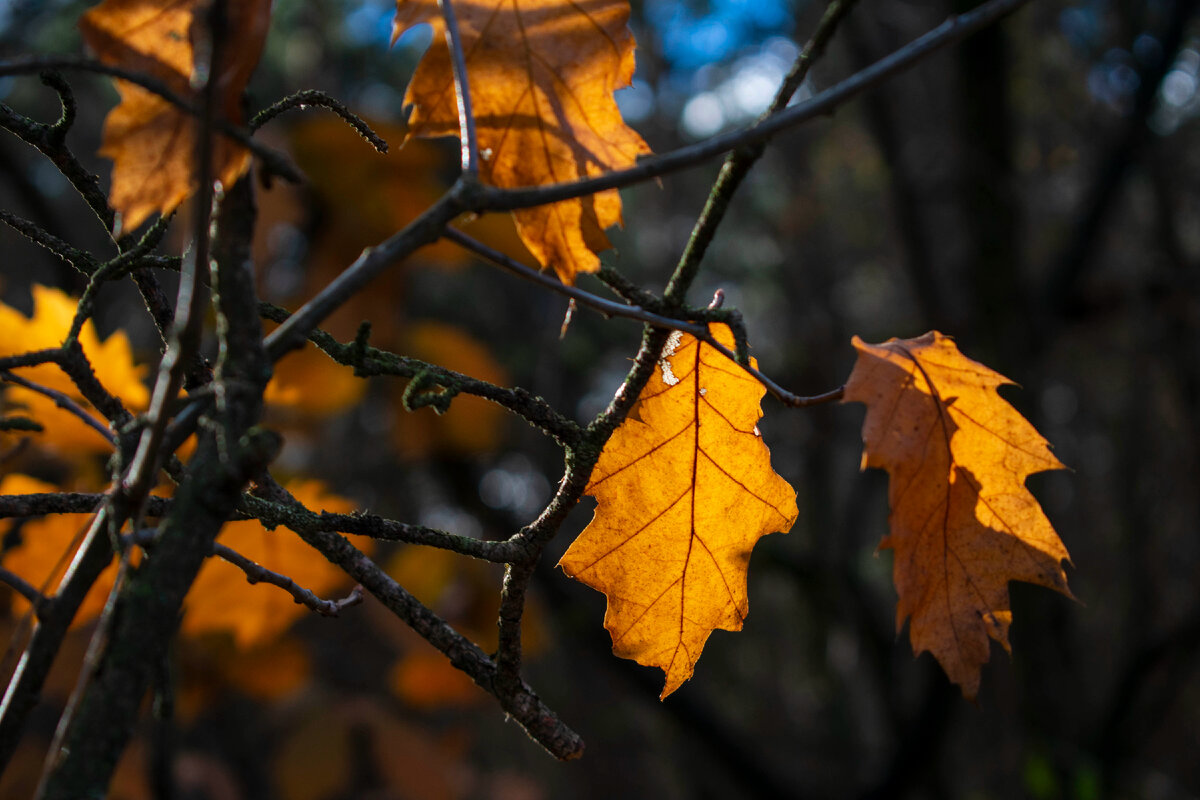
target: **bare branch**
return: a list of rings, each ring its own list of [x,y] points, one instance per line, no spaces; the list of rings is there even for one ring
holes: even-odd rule
[[[353,367],[359,375],[389,375],[420,379],[432,389],[435,384],[453,391],[483,397],[513,412],[561,443],[568,444],[579,441],[580,427],[576,422],[564,416],[539,397],[520,387],[509,389],[422,361],[356,342],[348,344],[340,343],[325,331],[318,329],[307,334],[307,338],[338,363]],[[260,302],[260,312],[264,317],[285,324],[291,317],[286,310]]]
[[[96,260],[89,254],[72,246],[63,240],[43,230],[32,222],[0,209],[0,221],[38,245],[44,248],[85,275],[91,275],[98,266]]]
[[[411,223],[376,247],[366,248],[355,262],[348,267],[278,328],[266,337],[267,354],[272,362],[277,361],[288,352],[301,346],[314,328],[371,280],[388,267],[409,255],[421,246],[432,243],[440,237],[445,226],[463,211],[464,207],[457,193],[452,191],[446,194]]]
[[[515,275],[552,291],[562,294],[596,310],[606,317],[622,317],[641,321],[656,327],[687,332],[697,336],[704,332],[704,326],[654,313],[635,305],[626,305],[601,298],[574,286],[565,284],[545,273],[534,270],[452,227],[447,227],[444,238],[454,242]]]
[[[738,187],[765,151],[766,139],[752,145],[734,150],[728,154],[680,259],[681,268],[667,287],[664,296],[670,305],[682,304],[685,295],[676,291],[677,280],[691,276],[697,269]],[[760,124],[783,111],[806,77],[811,67],[821,55],[841,20],[857,0],[831,0],[813,36],[801,51],[777,92],[770,106],[759,118]]]
[[[0,518],[27,517],[54,514],[89,513],[98,512],[108,498],[107,494],[95,493],[58,492],[11,495],[0,495]],[[170,507],[171,500],[153,496],[147,499],[146,514],[152,517],[162,517]]]
[[[283,525],[298,533],[338,532],[365,536],[384,541],[392,541],[434,547],[495,563],[505,563],[517,557],[519,551],[507,542],[486,541],[417,525],[408,524],[366,513],[342,514],[312,511],[290,496],[285,504],[252,495],[242,497],[241,510],[269,527]]]

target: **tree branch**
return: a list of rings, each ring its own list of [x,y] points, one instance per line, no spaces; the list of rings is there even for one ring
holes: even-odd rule
[[[286,111],[295,109],[304,110],[310,106],[322,107],[328,109],[346,122],[380,153],[388,153],[389,144],[371,128],[366,121],[351,111],[342,102],[320,90],[303,90],[282,99],[256,114],[247,125],[249,131],[254,132]]]
[[[466,210],[493,211],[527,208],[584,196],[609,189],[626,187],[663,175],[702,164],[714,156],[768,139],[780,132],[832,112],[847,101],[895,74],[911,67],[933,52],[962,40],[1027,4],[1031,0],[990,0],[970,12],[952,16],[936,28],[886,57],[806,101],[796,104],[751,127],[732,131],[668,153],[643,159],[634,167],[583,180],[528,188],[506,190],[483,185]]]

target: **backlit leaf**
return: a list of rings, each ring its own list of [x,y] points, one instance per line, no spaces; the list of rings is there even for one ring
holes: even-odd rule
[[[569,181],[632,166],[639,155],[650,152],[643,139],[623,122],[612,94],[629,84],[634,70],[634,40],[627,26],[629,7],[627,0],[607,0],[583,5],[565,0],[482,0],[455,4],[464,50],[481,158],[481,178],[497,187],[514,188]],[[513,212],[523,241],[542,265],[553,268],[564,282],[573,283],[578,272],[593,272],[599,268],[598,252],[610,246],[604,230],[621,223],[621,202],[616,189],[591,196]],[[436,0],[399,0],[394,37],[423,22],[434,26],[433,42],[416,70],[404,99],[414,107],[410,120],[410,136],[459,136],[459,120],[442,15]]]
[[[1043,436],[995,391],[1012,381],[961,354],[950,338],[932,331],[918,338],[870,345],[853,338],[859,357],[845,388],[845,401],[866,403],[863,466],[888,470],[891,532],[880,546],[894,550],[894,579],[898,592],[897,629],[908,619],[914,652],[930,651],[968,699],[977,695],[982,665],[989,660],[989,636],[1008,650],[1007,632],[1012,619],[1007,585],[1010,580],[1027,581],[1070,595],[1062,564],[1069,554],[1024,481],[1032,473],[1063,468]]]
[[[153,213],[169,213],[197,189],[195,119],[155,94],[129,82],[117,80],[121,103],[106,117],[100,153],[114,161],[110,203],[121,216],[120,227],[134,229]],[[84,14],[79,25],[85,41],[103,63],[140,72],[162,81],[175,93],[195,102],[198,96],[191,86],[197,60],[195,45],[209,36],[203,14],[208,4],[198,0],[177,0],[165,4],[140,0],[107,0]],[[233,0],[227,3],[226,37],[223,46],[224,57],[216,76],[220,117],[238,125],[242,122],[241,95],[261,55],[270,17],[270,0]],[[213,177],[229,187],[249,166],[249,152],[224,136],[217,135],[212,150]]]
[[[665,671],[664,698],[689,678],[712,629],[740,630],[748,612],[747,573],[751,551],[758,539],[771,532],[788,531],[798,515],[793,488],[770,467],[770,454],[757,429],[764,390],[760,383],[718,352],[691,337],[676,332],[669,341],[659,366],[640,396],[637,411],[618,428],[603,451],[586,492],[599,501],[594,518],[559,561],[565,572],[608,595],[605,626],[612,635],[615,654]],[[732,347],[733,338],[725,325],[712,327],[717,339]]]

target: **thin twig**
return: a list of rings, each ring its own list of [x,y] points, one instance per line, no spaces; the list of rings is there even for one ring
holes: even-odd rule
[[[472,678],[477,685],[495,696],[504,710],[536,741],[557,758],[565,760],[581,757],[584,747],[582,738],[558,718],[524,682],[518,681],[515,685],[499,680],[497,665],[486,653],[402,587],[367,556],[342,536],[330,532],[314,530],[297,530],[301,537],[361,585],[411,628],[449,658],[452,665]],[[258,480],[260,490],[272,504],[302,508],[288,492],[265,472]]]
[[[309,89],[301,91],[284,98],[259,112],[250,120],[247,126],[252,133],[288,110],[304,110],[309,106],[326,108],[345,121],[380,153],[388,153],[389,144],[371,128],[366,121],[354,113],[342,102],[322,91]]]
[[[459,195],[452,189],[411,223],[376,247],[366,248],[356,260],[265,339],[267,354],[273,363],[290,351],[303,345],[310,332],[348,299],[384,270],[422,246],[437,241],[446,225],[465,210]]]
[[[195,149],[197,188],[193,203],[192,233],[194,241],[190,259],[181,267],[173,332],[161,362],[138,447],[121,482],[123,490],[137,506],[147,494],[157,471],[159,451],[169,420],[167,410],[182,386],[185,369],[198,351],[203,324],[204,295],[198,276],[208,270],[213,188],[213,126],[216,119],[219,54],[224,43],[220,35],[212,35],[208,76],[199,92],[200,104]]]
[[[271,528],[282,525],[298,533],[345,533],[370,537],[378,540],[399,542],[433,547],[495,563],[505,563],[517,557],[518,553],[509,543],[482,540],[417,525],[408,524],[366,513],[344,514],[312,511],[288,494],[286,502],[278,502],[253,495],[244,495],[240,507],[244,513]]]
[[[72,414],[102,435],[110,444],[115,446],[116,442],[115,437],[111,431],[83,409],[79,404],[62,392],[41,385],[6,371],[0,371],[0,380],[17,385],[52,399],[56,406]]]
[[[213,543],[213,554],[242,570],[251,584],[262,582],[277,586],[292,595],[295,601],[324,616],[337,617],[342,609],[362,603],[363,595],[362,586],[356,586],[349,595],[339,600],[329,600],[321,598],[311,591],[300,586],[290,577],[271,571],[222,544]]]
[[[316,329],[309,333],[307,338],[339,364],[353,367],[359,376],[386,375],[420,379],[431,389],[436,385],[453,391],[482,397],[504,407],[563,444],[575,444],[579,439],[581,430],[577,423],[558,412],[543,399],[520,387],[507,388],[419,360],[356,342],[347,344],[339,342],[324,330]],[[285,325],[292,316],[285,310],[267,303],[259,303],[260,315]]]
[[[85,275],[91,275],[99,265],[89,253],[74,247],[63,240],[47,232],[32,222],[0,209],[0,221],[38,245],[44,248]]]
[[[460,32],[452,0],[438,0],[444,20],[445,34],[450,55],[460,132],[462,169],[464,174],[477,178],[479,170],[479,151],[465,56]]]
[[[842,398],[844,387],[839,387],[833,390],[813,396],[806,396],[796,395],[784,389],[753,366],[739,362],[735,352],[716,340],[709,332],[705,331],[703,335],[698,338],[706,344],[716,350],[756,379],[774,396],[789,407],[809,407],[836,401]]]
[[[454,242],[511,273],[545,288],[571,298],[598,311],[606,317],[622,317],[637,320],[662,328],[683,331],[699,337],[703,332],[705,327],[688,321],[657,314],[635,305],[626,305],[602,298],[571,285],[567,285],[545,273],[530,268],[452,227],[447,227],[444,238]]]

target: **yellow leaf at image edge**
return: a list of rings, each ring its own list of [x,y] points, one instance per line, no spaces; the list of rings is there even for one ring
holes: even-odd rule
[[[674,334],[655,372],[639,397],[637,409],[615,432],[602,452],[586,491],[599,502],[593,520],[558,562],[567,574],[608,595],[605,627],[613,637],[613,653],[665,671],[664,698],[688,679],[712,630],[740,630],[748,612],[747,573],[752,548],[762,535],[789,531],[798,514],[793,488],[771,469],[769,452],[757,429],[763,385],[719,352],[689,336]],[[727,326],[714,325],[713,333],[724,345],[734,345]]]
[[[78,301],[61,290],[35,284],[32,288],[33,314],[28,317],[8,305],[0,304],[0,357],[60,347],[69,332]],[[58,407],[53,399],[22,387],[8,385],[4,388],[4,409],[30,417],[44,426],[42,432],[29,434],[35,441],[68,457],[112,450],[107,440],[73,414]],[[142,381],[146,370],[144,366],[134,364],[131,344],[124,332],[118,331],[101,341],[92,322],[88,321],[81,328],[79,342],[99,381],[133,412],[145,408],[149,393]],[[92,409],[66,374],[55,364],[48,363],[14,370],[21,377],[69,396],[104,424],[103,418]]]
[[[1013,382],[989,368],[960,354],[952,339],[934,331],[917,338],[872,345],[852,339],[859,356],[845,388],[844,402],[865,402],[863,467],[885,468],[889,474],[890,532],[879,547],[894,550],[894,581],[898,592],[897,631],[908,620],[914,653],[930,651],[969,700],[977,695],[982,665],[989,659],[989,637],[1009,649],[1007,632],[1012,619],[1007,584],[1015,579],[1051,588],[1070,596],[1062,563],[1070,557],[1024,480],[1033,473],[1064,468],[1037,430],[996,392],[997,388]]]

